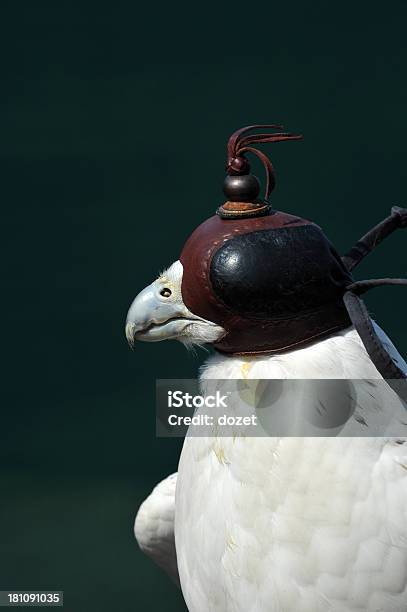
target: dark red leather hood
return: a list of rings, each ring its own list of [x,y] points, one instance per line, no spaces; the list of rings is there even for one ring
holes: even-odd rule
[[[310,221],[278,211],[273,211],[266,216],[237,219],[222,219],[217,214],[201,224],[192,234],[184,246],[180,258],[183,268],[182,292],[184,303],[195,314],[220,325],[227,331],[224,337],[214,345],[216,349],[228,353],[250,354],[280,352],[305,344],[351,325],[342,299],[345,288],[353,280],[337,253],[319,227]]]

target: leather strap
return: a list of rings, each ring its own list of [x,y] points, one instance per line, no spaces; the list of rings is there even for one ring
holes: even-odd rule
[[[407,375],[392,359],[376,333],[365,304],[359,296],[372,288],[385,285],[407,285],[407,279],[401,279],[383,278],[357,281],[348,286],[343,298],[348,314],[364,345],[372,361],[379,372],[389,385],[403,400],[407,402],[407,387],[402,381],[407,380]],[[341,259],[349,271],[353,270],[366,256],[388,236],[397,229],[407,227],[407,209],[394,206],[391,210],[390,216],[385,219],[365,234],[347,254]]]
[[[388,285],[407,285],[407,279],[395,278],[385,278],[381,279],[371,279],[367,280],[357,281],[348,286],[347,285],[347,290],[359,295],[363,294],[373,288]]]
[[[361,298],[352,291],[347,291],[344,295],[343,299],[350,318],[362,341],[372,361],[379,372],[393,390],[405,401],[407,401],[407,385],[401,381],[406,380],[406,375],[397,365],[392,359],[377,335],[365,304]]]
[[[355,267],[389,235],[399,228],[403,228],[407,227],[407,209],[394,206],[391,210],[391,215],[382,221],[363,236],[358,241],[346,255],[342,257],[342,260],[350,272]]]

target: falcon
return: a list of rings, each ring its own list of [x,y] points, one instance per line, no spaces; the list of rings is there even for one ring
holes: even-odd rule
[[[180,585],[189,612],[404,612],[407,608],[407,445],[406,390],[407,365],[384,331],[372,320],[360,295],[379,285],[406,284],[404,279],[355,280],[352,273],[357,264],[390,233],[407,225],[407,210],[394,206],[390,215],[370,231],[342,258],[322,231],[314,222],[273,209],[268,199],[275,183],[273,165],[257,144],[301,139],[274,125],[255,125],[236,131],[228,141],[227,172],[223,190],[228,200],[190,235],[177,261],[135,297],[127,315],[126,334],[129,344],[175,339],[186,345],[209,345],[215,350],[199,371],[203,393],[213,381],[243,381],[278,397],[280,419],[266,426],[266,435],[220,435],[216,428],[201,435],[186,435],[177,473],[160,482],[139,509],[134,526],[138,545]],[[339,421],[325,420],[324,381],[335,381],[334,403],[339,397]],[[265,197],[259,198],[260,182],[250,171],[247,154],[257,155],[266,170]],[[312,407],[325,421],[318,434],[298,426],[298,420]],[[288,401],[294,387],[303,393]],[[241,408],[232,404],[230,414]]]

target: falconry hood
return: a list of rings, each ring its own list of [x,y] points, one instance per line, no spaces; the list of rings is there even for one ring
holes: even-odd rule
[[[182,299],[191,312],[224,328],[225,334],[214,345],[214,349],[227,354],[255,355],[279,353],[307,345],[354,324],[373,362],[384,378],[405,378],[377,337],[360,294],[373,287],[384,284],[407,284],[406,279],[378,279],[367,281],[354,281],[351,270],[394,229],[407,226],[407,210],[393,206],[391,215],[360,239],[347,255],[341,257],[318,225],[303,218],[272,209],[269,197],[275,185],[274,169],[268,157],[255,145],[299,139],[303,137],[281,131],[282,125],[253,125],[238,130],[230,137],[227,148],[227,173],[223,188],[226,199],[213,216],[200,225],[187,240],[180,257],[183,266]],[[265,197],[260,197],[260,183],[250,172],[249,155],[255,155],[262,161],[266,174]]]

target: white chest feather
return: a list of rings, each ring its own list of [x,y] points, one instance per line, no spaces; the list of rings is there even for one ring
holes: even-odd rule
[[[407,451],[401,440],[361,438],[187,438],[181,455],[176,494],[175,530],[178,566],[182,588],[190,612],[361,612],[406,612],[407,602]],[[276,358],[248,359],[212,358],[203,371],[203,378],[378,378],[377,372],[365,353],[355,332],[350,331],[307,349]]]

